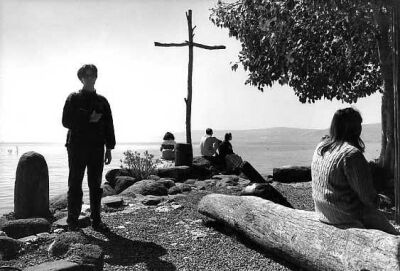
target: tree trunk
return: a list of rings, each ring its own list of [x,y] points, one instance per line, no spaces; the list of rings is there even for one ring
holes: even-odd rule
[[[188,90],[187,99],[185,99],[186,105],[186,139],[188,144],[192,144],[191,135],[191,115],[192,93],[192,84],[193,62],[193,38],[192,17],[192,10],[188,10],[188,13],[186,13],[188,25],[189,39],[189,52],[188,73]]]
[[[199,203],[198,212],[224,223],[237,230],[269,252],[284,259],[309,270],[400,270],[399,255],[400,239],[395,236],[377,230],[355,229],[342,229],[319,222],[314,212],[295,210],[252,196],[232,196],[217,194],[212,194],[204,197]]]
[[[391,185],[388,181],[393,179],[394,161],[394,118],[393,95],[393,69],[392,52],[390,44],[389,33],[391,21],[389,16],[387,13],[383,13],[376,7],[374,14],[374,18],[379,30],[380,34],[377,39],[379,58],[381,67],[384,86],[382,99],[381,110],[382,135],[381,146],[381,151],[379,161],[380,166],[384,168],[385,173],[386,185]]]

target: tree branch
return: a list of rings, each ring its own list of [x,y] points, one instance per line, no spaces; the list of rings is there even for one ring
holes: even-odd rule
[[[213,50],[216,49],[226,49],[226,46],[223,45],[211,46],[195,43],[193,41],[193,46],[205,49]]]
[[[166,43],[154,42],[155,47],[156,46],[163,47],[179,47],[188,46],[189,44],[188,42],[180,43]]]

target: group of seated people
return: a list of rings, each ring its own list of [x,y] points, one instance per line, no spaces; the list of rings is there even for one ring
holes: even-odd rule
[[[361,138],[362,124],[361,114],[352,107],[337,110],[332,119],[329,136],[325,136],[315,149],[311,164],[312,186],[312,195],[316,212],[321,222],[343,228],[359,228],[376,229],[395,235],[400,234],[393,226],[382,212],[378,210],[379,204],[390,200],[385,196],[377,193],[369,164],[363,154],[365,146]],[[241,158],[234,153],[230,141],[232,137],[232,133],[225,133],[224,142],[213,136],[213,130],[208,128],[205,135],[200,140],[200,154],[214,165],[218,165],[233,169],[239,168],[243,162]],[[169,144],[175,144],[172,138],[165,137],[162,149],[170,150]]]

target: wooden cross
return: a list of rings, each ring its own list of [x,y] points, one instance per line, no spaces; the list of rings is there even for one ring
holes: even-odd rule
[[[192,144],[191,135],[191,114],[192,92],[192,84],[193,62],[193,47],[198,47],[204,49],[212,50],[219,49],[225,49],[226,47],[222,45],[216,46],[210,46],[197,43],[193,42],[193,38],[194,36],[193,32],[196,26],[192,27],[192,10],[188,10],[186,13],[187,21],[188,24],[189,40],[182,43],[164,43],[154,42],[155,46],[166,47],[178,47],[189,46],[189,52],[188,75],[188,89],[187,96],[184,100],[186,104],[186,140],[188,144]]]

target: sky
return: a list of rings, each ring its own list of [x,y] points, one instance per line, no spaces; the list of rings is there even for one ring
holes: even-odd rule
[[[155,47],[154,42],[183,42],[189,38],[185,11],[192,9],[193,25],[196,25],[194,42],[210,45],[226,45],[226,50],[216,50],[194,49],[192,116],[192,130],[204,130],[208,127],[218,130],[260,129],[274,127],[327,128],[335,111],[350,105],[340,102],[318,101],[314,104],[301,104],[290,87],[277,85],[260,92],[257,88],[244,85],[247,75],[240,65],[236,72],[231,70],[231,62],[236,62],[241,43],[228,35],[228,30],[215,27],[209,19],[210,9],[216,5],[217,0],[114,0],[1,0],[0,5],[0,142],[64,142],[67,130],[61,124],[62,110],[67,96],[72,92],[78,91],[82,86],[75,73],[83,64],[92,63],[99,69],[96,85],[97,92],[105,96],[111,105],[117,142],[152,142],[161,140],[166,131],[185,132],[186,109],[184,99],[187,95],[188,47]],[[360,110],[365,123],[380,123],[381,94],[376,94],[362,99],[353,106]]]

